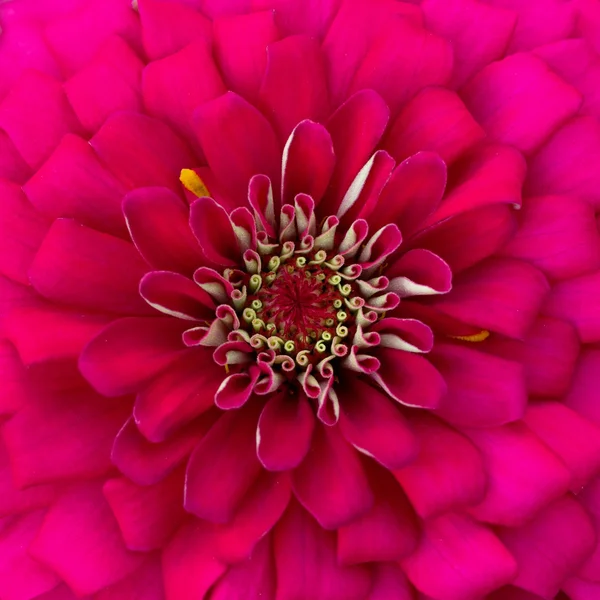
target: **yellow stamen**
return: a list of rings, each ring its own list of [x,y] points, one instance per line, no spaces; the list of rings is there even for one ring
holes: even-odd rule
[[[228,375],[230,371],[229,366],[230,365],[226,364],[224,366],[226,374]]]
[[[490,332],[487,330],[483,330],[478,333],[470,335],[462,336],[449,336],[449,337],[463,341],[470,342],[481,342],[485,340],[490,336]]]
[[[185,188],[198,197],[206,197],[210,196],[208,189],[202,180],[196,172],[190,169],[182,169],[179,178]]]

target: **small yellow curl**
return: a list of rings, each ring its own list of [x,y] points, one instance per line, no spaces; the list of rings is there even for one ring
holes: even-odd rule
[[[486,340],[490,336],[490,332],[487,330],[483,330],[475,334],[463,336],[448,336],[454,339],[469,342],[482,342]]]
[[[182,169],[179,178],[185,188],[198,197],[206,197],[210,196],[209,190],[196,172],[190,169]]]

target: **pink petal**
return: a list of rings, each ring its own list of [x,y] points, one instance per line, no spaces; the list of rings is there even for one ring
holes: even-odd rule
[[[404,254],[385,271],[386,275],[391,281],[388,289],[395,292],[402,297],[435,295],[448,293],[452,287],[452,272],[447,263],[434,253],[424,249],[413,249]]]
[[[116,436],[112,450],[111,460],[120,471],[135,483],[143,486],[155,484],[160,481],[188,456],[215,420],[216,415],[209,414],[179,431],[177,435],[163,442],[157,443],[151,443],[140,433],[136,426],[133,418],[129,419]]]
[[[190,275],[205,262],[198,244],[189,227],[189,210],[179,197],[167,188],[139,188],[128,194],[123,201],[123,211],[131,237],[138,250],[148,263],[157,269],[172,270]]]
[[[371,47],[364,57],[352,80],[350,87],[350,93],[365,89],[373,89],[381,95],[394,113],[408,100],[424,87],[448,84],[452,70],[452,52],[450,44],[444,39],[432,34],[408,19],[390,19],[382,28]],[[398,39],[402,39],[402,44],[398,44]]]
[[[277,40],[279,36],[278,29],[275,24],[275,11],[267,10],[262,12],[234,15],[217,19],[214,21],[215,51],[217,60],[224,79],[231,90],[253,102],[257,99],[259,90],[267,64],[267,54],[264,49]],[[253,35],[246,35],[250,30]]]
[[[112,585],[102,589],[94,596],[94,600],[121,600],[125,598],[132,600],[165,600],[163,581],[159,557],[151,554],[140,567],[124,578]],[[57,598],[48,600],[61,600]],[[35,599],[38,600],[45,600],[47,599]]]
[[[523,337],[537,315],[549,287],[545,277],[535,268],[525,262],[509,259],[490,259],[486,263],[482,263],[454,279],[452,292],[444,296],[436,297],[432,303],[439,310],[448,315],[470,324],[516,338]]]
[[[600,340],[600,314],[595,303],[592,299],[596,297],[597,290],[600,285],[600,273],[594,273],[567,280],[554,285],[546,300],[543,310],[544,314],[570,322],[575,327],[582,342],[587,343]]]
[[[600,367],[600,352],[596,349],[585,349],[581,354],[577,363],[571,386],[564,400],[565,405],[596,424],[600,426],[600,403],[597,402],[597,392],[596,377]]]
[[[295,600],[301,598],[317,598],[321,600],[362,600],[367,596],[371,584],[368,570],[362,566],[339,566],[336,555],[335,534],[322,529],[297,503],[292,503],[276,527],[274,537],[274,550],[277,573],[277,600]]]
[[[216,558],[213,551],[214,535],[210,524],[197,519],[190,519],[173,537],[162,553],[162,564],[166,598],[176,600],[197,600],[204,597],[211,587],[227,570],[227,565]]]
[[[509,41],[515,25],[516,15],[512,12],[491,6],[472,0],[425,0],[421,5],[427,29],[451,41],[454,55],[454,67],[451,82],[453,88],[458,87],[486,65],[502,57]]]
[[[545,598],[554,597],[559,591],[564,580],[573,573],[594,548],[596,537],[596,533],[588,515],[577,501],[567,496],[556,501],[544,508],[530,521],[522,527],[511,529],[500,529],[498,535],[518,563],[518,574],[512,585],[528,590]]]
[[[30,174],[30,169],[21,156],[15,147],[9,136],[4,132],[0,132],[0,177],[20,184],[27,180]]]
[[[161,548],[184,518],[183,501],[184,469],[178,469],[154,486],[138,486],[126,478],[110,479],[104,483],[103,492],[119,525],[127,549],[145,552]]]
[[[378,563],[399,560],[413,552],[416,547],[420,532],[412,507],[396,481],[391,475],[382,469],[372,469],[370,478],[375,497],[375,502],[371,510],[363,516],[338,529],[337,553],[339,562],[344,565],[368,562]]]
[[[293,473],[293,486],[296,497],[324,529],[334,529],[358,517],[370,509],[373,503],[373,495],[357,454],[336,429],[319,424],[313,434],[311,450],[302,463]]]
[[[143,46],[150,60],[155,60],[175,53],[197,38],[209,43],[211,36],[211,22],[199,12],[184,3],[155,0],[139,0],[139,13],[141,22]]]
[[[64,135],[70,132],[79,133],[81,128],[68,102],[60,82],[38,71],[32,70],[25,72],[15,84],[0,105],[0,126],[10,137],[15,146],[30,167],[37,168],[47,159]]]
[[[594,583],[576,578],[571,578],[564,583],[563,588],[569,595],[568,597],[572,600],[595,600],[600,592],[600,584]]]
[[[331,135],[336,159],[336,164],[332,177],[329,190],[322,207],[323,214],[334,214],[347,190],[361,168],[365,165],[384,132],[389,120],[389,109],[381,97],[371,90],[364,90],[355,94],[337,109],[327,122],[326,126]]]
[[[191,456],[187,467],[184,504],[187,511],[211,522],[222,523],[230,521],[237,507],[243,503],[246,493],[260,472],[260,464],[256,458],[255,443],[257,421],[256,406],[249,406],[245,409],[224,413],[197,446]],[[233,445],[230,440],[236,440]]]
[[[58,576],[52,571],[29,556],[28,548],[35,536],[43,520],[43,511],[33,511],[28,514],[13,520],[3,520],[0,530],[0,593],[5,600],[23,600],[35,597],[55,587],[59,581]]]
[[[185,322],[168,318],[123,318],[115,321],[105,328],[96,338],[92,340],[82,352],[79,363],[81,372],[96,389],[106,396],[117,396],[137,391],[148,380],[178,359],[186,350],[181,339],[182,330],[186,327]]]
[[[0,205],[0,273],[13,280],[28,286],[30,285],[28,272],[31,265],[48,229],[49,222],[32,207],[18,185],[7,182],[0,182],[0,194],[2,198]]]
[[[165,186],[176,192],[180,192],[179,174],[182,168],[196,164],[197,160],[192,154],[186,144],[164,123],[144,115],[133,113],[117,113],[109,118],[90,141],[91,146],[113,174],[128,189],[150,186]]]
[[[235,513],[231,521],[225,524],[215,526],[215,534],[214,551],[219,558],[231,564],[246,560],[252,555],[257,544],[278,523],[290,500],[291,492],[291,485],[287,474],[273,474],[263,471],[250,488],[243,503]]]
[[[150,115],[167,122],[186,138],[194,138],[191,126],[191,118],[194,111],[198,106],[223,94],[226,90],[212,56],[211,50],[202,38],[193,42],[176,53],[148,64],[144,70],[142,82],[142,90],[145,106]],[[194,69],[189,68],[190,63],[194,65]]]
[[[282,202],[291,204],[298,193],[306,193],[318,204],[327,189],[336,161],[330,134],[322,125],[305,119],[297,125],[292,132],[286,144],[283,155],[282,176]]]
[[[405,238],[409,237],[437,207],[444,193],[446,182],[446,166],[438,155],[428,152],[420,152],[404,161],[397,166],[382,192],[375,210],[369,218],[369,225],[375,230],[390,222],[396,223]]]
[[[442,375],[447,385],[448,391],[437,410],[439,415],[454,424],[469,427],[494,427],[520,419],[523,415],[527,404],[524,371],[520,363],[490,355],[466,345],[437,343],[431,355],[431,361]]]
[[[327,82],[324,62],[319,43],[308,36],[290,36],[267,46],[267,64],[260,90],[260,103],[264,105],[266,114],[272,115],[280,140],[286,140],[295,126],[305,118],[320,122],[329,114],[329,102]]]
[[[90,145],[82,138],[68,134],[62,140],[51,156],[22,188],[31,202],[40,212],[52,218],[67,217],[73,218],[82,224],[97,230],[123,237],[127,235],[120,202],[126,190],[100,162]]]
[[[466,517],[456,514],[449,514],[424,523],[424,535],[416,552],[403,562],[404,569],[412,583],[421,591],[428,595],[446,600],[475,600],[511,581],[516,574],[516,564],[512,556],[491,531]]]
[[[93,481],[73,485],[59,498],[47,513],[40,530],[30,548],[30,552],[33,557],[52,568],[78,595],[93,593],[117,581],[138,567],[141,562],[141,556],[128,551],[123,544],[119,529],[107,503],[103,498],[100,483]]]
[[[428,150],[437,153],[448,164],[453,162],[484,137],[484,132],[471,115],[458,95],[451,91],[440,88],[427,88],[415,96],[402,110],[385,139],[384,146],[399,162],[420,151]]]
[[[488,484],[486,496],[481,503],[468,511],[478,519],[502,525],[513,526],[519,525],[531,517],[547,503],[565,493],[570,483],[571,477],[563,462],[530,430],[523,423],[512,423],[499,428],[484,430],[468,430],[468,435],[481,452],[488,475]],[[517,463],[519,468],[514,468]]]
[[[198,349],[187,353],[171,365],[138,394],[133,411],[136,423],[140,430],[150,441],[157,442],[163,441],[178,429],[213,406],[216,392],[225,375],[215,364],[212,368],[198,369],[198,365],[206,364],[211,358],[209,352],[203,349]]]
[[[285,392],[270,398],[267,402],[262,412],[258,423],[257,436],[257,456],[265,468],[272,471],[283,471],[290,470],[298,466],[305,457],[310,447],[315,421],[313,410],[302,393],[293,398],[289,397]]]
[[[139,280],[148,268],[131,245],[120,239],[85,227],[70,219],[58,219],[53,223],[40,248],[30,269],[30,280],[36,290],[48,299],[93,309],[122,313],[147,313],[152,312],[140,297],[137,289]]]
[[[592,520],[597,533],[600,523],[600,504],[598,500],[600,497],[600,478],[596,477],[579,493],[578,500],[588,513],[588,517]],[[599,568],[600,562],[600,546],[597,539],[596,544],[593,552],[586,560],[578,571],[577,576],[596,582],[600,582],[600,572]]]
[[[600,469],[600,428],[584,418],[574,411],[561,403],[555,402],[540,402],[530,405],[525,416],[525,422],[534,433],[556,454],[560,457],[572,473],[571,489],[577,493]]]
[[[479,501],[485,492],[486,478],[482,460],[474,446],[464,437],[440,421],[424,414],[417,414],[410,419],[410,424],[418,439],[420,451],[414,461],[400,470],[394,471],[394,475],[399,481],[415,509],[421,517],[425,518],[445,512],[454,508]]]
[[[273,188],[278,190],[280,154],[280,146],[269,123],[260,112],[240,97],[230,91],[226,94],[199,107],[195,113],[193,127],[212,171],[220,183],[230,191],[236,203],[240,204],[247,196],[249,180],[253,175],[262,174],[269,176],[273,182]]]
[[[372,572],[373,582],[371,592],[367,600],[388,600],[393,597],[396,600],[414,600],[412,589],[405,576],[401,568],[396,563],[380,563],[372,566]]]
[[[4,426],[4,438],[10,458],[15,480],[19,487],[71,478],[100,476],[110,469],[110,450],[113,440],[129,413],[129,406],[121,401],[107,401],[85,388],[83,390],[52,392],[37,391],[29,398],[27,404]],[[65,431],[78,430],[78,436],[68,436]],[[30,435],[32,431],[36,432],[35,436]]]
[[[211,261],[221,266],[236,267],[241,261],[241,253],[231,220],[224,208],[211,198],[205,197],[196,200],[190,208],[190,227],[198,241],[206,257]]]
[[[533,151],[565,120],[577,112],[581,103],[581,97],[579,93],[554,74],[541,59],[528,54],[515,54],[502,60],[487,66],[472,79],[462,90],[462,96],[475,117],[493,140],[512,145],[524,152],[529,153]]]
[[[28,395],[31,391],[28,382],[28,374],[15,348],[9,341],[2,339],[0,342],[0,377],[2,381],[2,387],[0,390],[0,416],[5,417],[13,415],[27,402]]]
[[[564,279],[574,277],[597,269],[600,264],[600,242],[593,209],[586,203],[571,197],[550,196],[526,199],[522,210],[519,230],[503,251],[505,255],[524,259],[533,264],[553,279]]]
[[[600,183],[600,177],[597,170],[587,168],[600,159],[600,124],[593,117],[579,117],[571,120],[555,133],[530,162],[525,190],[528,195],[540,195],[555,194],[577,196],[596,207],[600,205],[597,194],[597,190]]]
[[[378,385],[382,387],[388,395],[396,401],[407,406],[426,408],[436,408],[446,391],[446,385],[441,375],[427,359],[413,353],[391,347],[379,347],[376,356],[380,363],[379,369],[371,375]]]
[[[340,401],[340,429],[346,440],[358,450],[373,458],[389,469],[398,469],[415,457],[418,451],[418,443],[405,419],[394,402],[379,390],[358,379],[353,379],[344,389],[339,391]]]
[[[266,600],[274,600],[276,587],[273,560],[269,539],[258,543],[253,553],[246,561],[233,565],[211,590],[211,600],[243,600],[249,597],[254,597]]]
[[[287,35],[298,33],[307,34],[317,39],[322,39],[327,31],[332,19],[335,15],[340,3],[339,0],[307,0],[307,2],[300,4],[287,2],[287,0],[276,0],[270,4],[275,8],[278,27]]]

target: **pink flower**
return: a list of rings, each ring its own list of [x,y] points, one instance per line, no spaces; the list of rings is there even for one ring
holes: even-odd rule
[[[503,600],[600,599],[600,308],[600,239],[595,215],[600,206],[600,6],[593,0],[305,0],[139,0],[132,6],[122,0],[13,0],[0,4],[0,334],[0,417],[0,599],[7,600]]]

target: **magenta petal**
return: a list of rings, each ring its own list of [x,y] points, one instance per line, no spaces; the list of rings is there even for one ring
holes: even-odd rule
[[[431,361],[442,375],[447,385],[448,391],[437,410],[441,417],[455,424],[467,427],[493,427],[517,420],[523,416],[527,402],[524,371],[520,363],[493,356],[466,345],[437,343],[431,355]]]
[[[282,174],[282,202],[292,204],[297,194],[302,193],[309,194],[317,205],[327,188],[335,165],[335,157],[331,137],[328,131],[321,125],[309,120],[304,120],[297,125],[292,132],[286,144],[283,155]]]
[[[418,443],[405,419],[394,402],[379,390],[358,379],[354,379],[340,394],[340,429],[345,439],[358,450],[372,457],[389,469],[398,469],[415,457],[418,450]]]
[[[198,244],[189,227],[189,209],[179,197],[167,188],[139,188],[125,196],[123,203],[123,211],[131,237],[138,250],[148,263],[157,269],[172,270],[190,275],[205,262]]]
[[[414,600],[412,588],[408,582],[404,573],[400,566],[394,563],[380,563],[372,567],[373,584],[368,600],[388,600],[393,597],[396,600]]]
[[[384,187],[375,210],[369,218],[370,227],[375,230],[389,222],[397,223],[404,237],[408,238],[438,206],[445,190],[447,174],[445,164],[438,155],[428,152],[420,152],[408,158],[398,165]]]
[[[173,362],[185,352],[189,352],[182,343],[181,335],[187,323],[169,318],[125,318],[114,321],[98,334],[86,347],[80,356],[79,365],[81,372],[96,389],[106,396],[117,396],[137,391],[140,386]]]
[[[585,116],[572,119],[556,132],[530,162],[525,190],[530,195],[560,194],[576,196],[588,202],[597,208],[600,204],[598,198],[597,191],[600,184],[600,175],[597,171],[588,169],[590,164],[595,164],[600,158],[600,125],[594,117]]]
[[[227,572],[215,585],[211,591],[211,600],[244,600],[249,597],[270,600],[275,598],[275,591],[276,585],[272,553],[269,539],[258,543],[251,556],[246,560],[230,567]]]
[[[256,457],[255,444],[257,418],[255,406],[224,413],[196,447],[189,460],[186,477],[184,505],[187,511],[211,522],[224,523],[229,521],[250,487],[260,472],[260,463]],[[233,439],[237,440],[235,444],[228,443]]]
[[[114,584],[103,589],[95,595],[94,600],[119,600],[125,598],[151,600],[164,600],[164,589],[161,565],[159,557],[151,553],[141,566],[124,578]],[[48,598],[47,600],[62,600],[59,598]],[[36,600],[46,600],[45,598],[40,598]]]
[[[416,547],[420,532],[413,509],[399,485],[389,473],[379,469],[372,469],[370,478],[375,496],[375,503],[369,512],[348,524],[338,529],[338,543],[337,547],[338,559],[341,564],[352,564],[368,562],[377,563],[402,559],[413,552]]]
[[[517,566],[512,556],[491,531],[465,516],[451,513],[433,520],[427,521],[424,526],[424,534],[418,549],[412,556],[403,561],[403,566],[411,582],[421,591],[428,595],[446,600],[475,600],[500,587],[511,582],[515,575]]]
[[[500,529],[498,535],[517,561],[518,565],[518,575],[512,584],[547,598],[554,597],[559,591],[562,584],[592,552],[596,541],[596,531],[587,513],[576,500],[567,496],[556,501],[543,508],[531,521],[519,528]]]
[[[100,162],[90,145],[82,138],[67,134],[50,157],[23,187],[24,191],[31,202],[40,212],[52,218],[71,217],[83,224],[98,230],[122,236],[126,235],[125,225],[121,209],[121,201],[125,189]]]
[[[206,257],[211,261],[222,266],[236,267],[241,261],[241,253],[231,220],[224,208],[211,198],[203,197],[196,200],[190,207],[190,227],[198,241]]]
[[[257,367],[251,367],[248,372],[235,373],[227,376],[224,378],[215,395],[215,405],[222,410],[230,410],[237,409],[244,405],[250,399],[256,383],[261,373]]]
[[[577,578],[574,577],[567,580],[563,585],[564,591],[569,594],[569,598],[572,600],[596,600],[596,599],[600,593],[600,584]]]
[[[226,94],[199,107],[194,114],[194,129],[212,172],[223,186],[229,190],[239,205],[246,198],[250,178],[258,173],[271,177],[274,189],[278,189],[280,156],[280,146],[270,124],[260,112],[242,98],[231,92]]]
[[[93,593],[125,576],[140,565],[142,557],[127,550],[123,544],[118,526],[102,493],[100,484],[93,481],[73,485],[59,498],[47,513],[41,528],[30,549],[31,555],[41,562],[50,566],[79,595]]]
[[[262,412],[258,423],[257,436],[257,450],[258,458],[266,469],[273,471],[281,471],[290,470],[298,466],[303,460],[310,448],[315,421],[313,410],[303,394],[298,394],[295,398],[283,393],[270,398],[267,402]]]
[[[577,363],[571,386],[568,393],[564,399],[564,403],[582,416],[594,422],[595,424],[600,425],[600,403],[597,402],[597,391],[596,378],[600,368],[600,352],[596,349],[585,349],[581,354]]]
[[[426,415],[418,414],[410,417],[410,424],[418,439],[420,451],[415,460],[403,468],[393,473],[403,487],[416,511],[421,517],[425,518],[480,501],[485,491],[486,476],[481,458],[475,447],[463,436],[440,421]]]
[[[424,357],[392,347],[381,347],[377,349],[376,356],[380,363],[379,369],[371,375],[378,385],[382,387],[389,396],[403,405],[424,408],[436,408],[446,391],[446,385],[441,375],[431,363]]]
[[[522,151],[529,153],[536,149],[555,129],[560,123],[576,113],[581,103],[581,97],[579,93],[553,73],[542,60],[529,54],[515,54],[485,67],[462,89],[462,96],[475,117],[493,140],[512,145]]]
[[[215,420],[214,415],[209,414],[176,433],[177,435],[163,442],[157,443],[149,442],[137,429],[134,419],[130,418],[123,426],[114,440],[111,457],[112,462],[121,472],[134,482],[143,486],[156,484],[160,481],[188,456]]]
[[[0,543],[0,590],[3,600],[20,600],[36,597],[44,598],[45,592],[55,587],[60,580],[57,574],[30,556],[28,550],[30,544],[34,538],[44,518],[44,511],[32,511],[27,514],[17,518],[2,521]]]
[[[184,474],[180,468],[153,486],[139,486],[125,478],[109,479],[104,483],[103,492],[119,525],[126,547],[131,550],[147,552],[162,547],[186,515],[182,507]]]
[[[23,486],[81,477],[94,477],[106,473],[111,467],[109,456],[112,442],[127,416],[129,408],[121,402],[103,399],[84,387],[83,391],[37,392],[29,398],[27,404],[4,426],[4,436],[16,483]],[[82,437],[67,436],[64,432],[76,428]],[[26,432],[38,431],[34,438]]]
[[[448,264],[433,252],[423,249],[413,249],[405,253],[386,270],[386,276],[391,279],[389,289],[402,297],[418,296],[422,295],[426,296],[449,293],[452,288],[452,272]]]
[[[276,527],[274,537],[274,550],[278,580],[277,600],[317,599],[322,600],[362,600],[367,597],[371,584],[368,570],[361,566],[340,566],[337,559],[334,533],[323,530],[297,503],[292,503]]]
[[[185,137],[193,138],[191,127],[191,118],[194,111],[198,106],[223,94],[226,90],[212,56],[211,50],[202,38],[190,44],[178,52],[160,60],[149,63],[144,70],[142,82],[142,89],[144,104],[149,114],[159,119],[163,119],[173,126]],[[194,64],[194,69],[190,69],[190,64]]]
[[[482,430],[471,429],[466,432],[481,452],[488,475],[488,483],[486,496],[480,504],[469,510],[477,519],[507,526],[519,525],[531,517],[543,506],[566,492],[571,482],[571,475],[562,461],[530,430],[523,423],[519,422],[492,429]],[[519,465],[518,469],[513,468],[515,464]]]
[[[389,109],[381,97],[371,90],[364,90],[355,94],[339,107],[326,123],[327,128],[331,135],[336,159],[336,164],[332,177],[331,184],[322,209],[325,214],[334,214],[342,200],[348,188],[361,168],[365,165],[384,132],[389,120]]]
[[[560,457],[572,473],[571,489],[577,494],[600,469],[600,428],[561,403],[555,402],[538,402],[530,405],[525,416],[525,422],[534,433],[554,452]]]
[[[246,14],[240,14],[216,19],[214,23],[214,40],[216,57],[222,74],[230,89],[251,101],[256,101],[267,63],[267,53],[265,49],[279,38],[279,33],[275,23],[275,12],[271,10]],[[246,35],[250,30],[253,35]]]
[[[25,72],[0,104],[0,126],[10,137],[16,148],[30,167],[37,168],[50,155],[63,136],[70,132],[79,133],[81,128],[69,104],[60,82],[38,71],[31,70]]]
[[[553,279],[571,278],[597,269],[600,264],[600,242],[594,211],[590,205],[573,197],[552,197],[530,198],[525,201],[522,210],[519,230],[503,250],[503,254],[529,261]]]
[[[2,198],[0,205],[0,273],[16,282],[29,286],[29,269],[48,230],[49,224],[47,220],[32,207],[18,185],[8,182],[0,182],[0,194]]]
[[[450,78],[453,60],[451,46],[445,39],[436,36],[419,25],[406,19],[392,18],[385,23],[368,52],[364,56],[353,78],[350,88],[350,93],[366,88],[374,89],[382,96],[394,113],[417,92],[426,87],[446,84]],[[402,43],[398,44],[398,39],[402,39]]]
[[[216,558],[213,551],[214,537],[213,529],[209,523],[196,519],[191,519],[179,529],[162,552],[162,565],[166,598],[181,600],[195,600],[205,597],[211,587],[227,570],[227,565]]]
[[[209,20],[196,10],[182,2],[168,2],[160,0],[138,0],[139,12],[141,23],[143,46],[149,58],[155,60],[173,54],[197,38],[201,39],[208,44],[211,36],[211,24]]]
[[[257,478],[246,494],[244,501],[228,523],[215,526],[215,535],[214,550],[219,558],[229,563],[234,563],[246,560],[253,552],[255,545],[278,523],[290,500],[291,494],[291,485],[287,474],[273,474],[263,471]]]
[[[570,322],[575,327],[582,342],[587,343],[600,341],[600,315],[595,302],[590,300],[596,297],[597,291],[600,287],[600,273],[594,273],[567,280],[554,285],[544,305],[543,312],[547,315]]]
[[[328,89],[324,62],[319,42],[307,36],[290,36],[267,46],[267,64],[260,91],[260,102],[265,108],[265,112],[272,116],[281,140],[286,140],[297,123],[305,119],[321,121],[326,117],[329,111]]]
[[[179,176],[181,169],[197,162],[187,146],[173,131],[169,126],[162,122],[147,116],[135,113],[118,113],[111,116],[89,142],[101,159],[120,182],[129,189],[150,186],[165,186],[177,193],[181,188]]]
[[[517,338],[523,337],[537,315],[549,287],[545,277],[535,268],[528,263],[511,259],[493,259],[482,263],[454,279],[452,292],[444,296],[437,297],[432,301],[436,309],[462,322]]]
[[[334,529],[367,512],[373,504],[373,495],[357,454],[336,429],[318,424],[313,434],[311,450],[302,463],[293,473],[293,486],[296,497],[325,529]]]
[[[15,147],[9,136],[4,132],[0,132],[0,177],[16,183],[22,184],[27,180],[30,175],[30,169]]]
[[[420,151],[428,150],[436,153],[449,165],[484,137],[484,132],[474,119],[458,95],[452,91],[441,88],[426,88],[409,101],[394,122],[385,139],[384,147],[400,162]]]
[[[139,280],[147,270],[147,265],[141,259],[132,245],[122,240],[83,226],[70,219],[58,219],[53,223],[42,244],[30,269],[31,283],[40,294],[51,300],[98,310],[129,314],[152,312],[140,297],[137,289]]]

